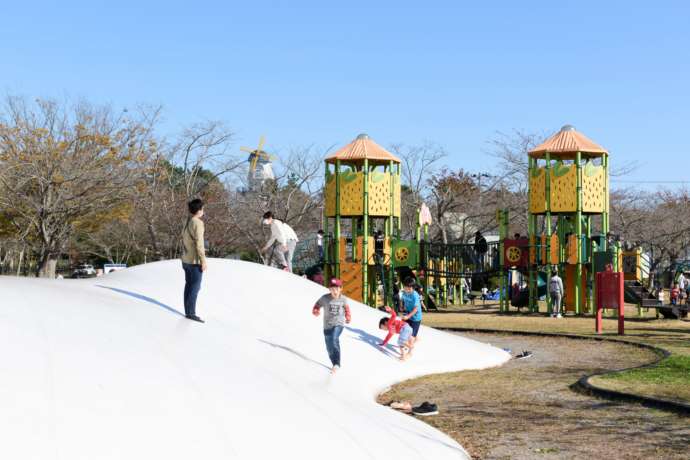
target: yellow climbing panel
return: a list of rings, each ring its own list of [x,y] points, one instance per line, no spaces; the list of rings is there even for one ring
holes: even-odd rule
[[[550,203],[552,212],[575,212],[577,209],[577,171],[574,165],[564,165],[560,162],[556,162],[551,169],[550,192]]]
[[[546,211],[545,177],[545,168],[538,168],[533,171],[529,179],[529,187],[530,213],[539,214]]]
[[[600,213],[606,211],[605,207],[606,203],[605,196],[605,176],[603,166],[596,166],[588,161],[582,171],[582,211],[590,213]]]

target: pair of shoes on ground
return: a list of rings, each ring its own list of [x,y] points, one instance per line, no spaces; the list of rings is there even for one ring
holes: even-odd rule
[[[185,315],[186,318],[200,323],[204,323],[205,321],[196,315]]]
[[[530,357],[534,354],[530,351],[523,350],[522,353],[519,354],[514,357],[515,360],[525,359]]]
[[[420,416],[429,416],[438,414],[438,405],[425,401],[421,405],[412,408],[412,414]]]
[[[551,317],[554,318],[562,318],[563,316],[559,313],[557,314],[551,314]]]

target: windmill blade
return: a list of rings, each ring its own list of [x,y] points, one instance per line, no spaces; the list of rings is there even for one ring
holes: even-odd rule
[[[263,149],[263,147],[265,142],[265,138],[262,134],[260,137],[259,144],[257,148],[257,151],[261,152]]]
[[[251,156],[250,165],[250,170],[252,173],[256,170],[256,166],[259,156],[258,154],[255,154]]]
[[[240,147],[240,150],[249,153],[253,153],[254,151],[255,150],[248,147]]]

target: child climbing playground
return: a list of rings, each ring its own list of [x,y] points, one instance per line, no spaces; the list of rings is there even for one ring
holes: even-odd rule
[[[398,334],[398,345],[400,353],[400,360],[404,361],[411,356],[414,346],[415,339],[413,335],[412,327],[400,318],[397,315],[394,310],[387,306],[384,308],[391,316],[388,318],[384,317],[379,322],[379,329],[389,332],[388,333],[383,342],[378,345],[384,347],[393,336],[393,335]]]
[[[330,293],[324,295],[318,299],[312,310],[313,315],[318,317],[322,308],[324,309],[323,324],[325,344],[332,366],[331,373],[334,374],[340,369],[341,363],[341,355],[339,338],[345,325],[350,323],[351,319],[350,309],[348,303],[348,299],[342,295],[342,280],[333,277],[329,282],[329,289]]]

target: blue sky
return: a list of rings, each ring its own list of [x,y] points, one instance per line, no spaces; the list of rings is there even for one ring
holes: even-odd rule
[[[447,148],[450,166],[491,173],[491,159],[484,154],[497,131],[551,132],[567,122],[610,150],[613,165],[633,161],[641,167],[624,180],[690,180],[690,149],[687,142],[690,123],[690,8],[686,2],[451,1],[441,2],[371,2],[157,1],[17,2],[3,5],[0,35],[0,91],[30,96],[82,98],[124,106],[142,103],[165,105],[164,131],[173,132],[185,124],[202,119],[224,119],[238,134],[237,146],[255,144],[260,134],[266,134],[269,146],[281,152],[298,145],[344,145],[361,132],[368,132],[379,144],[436,142]]]

